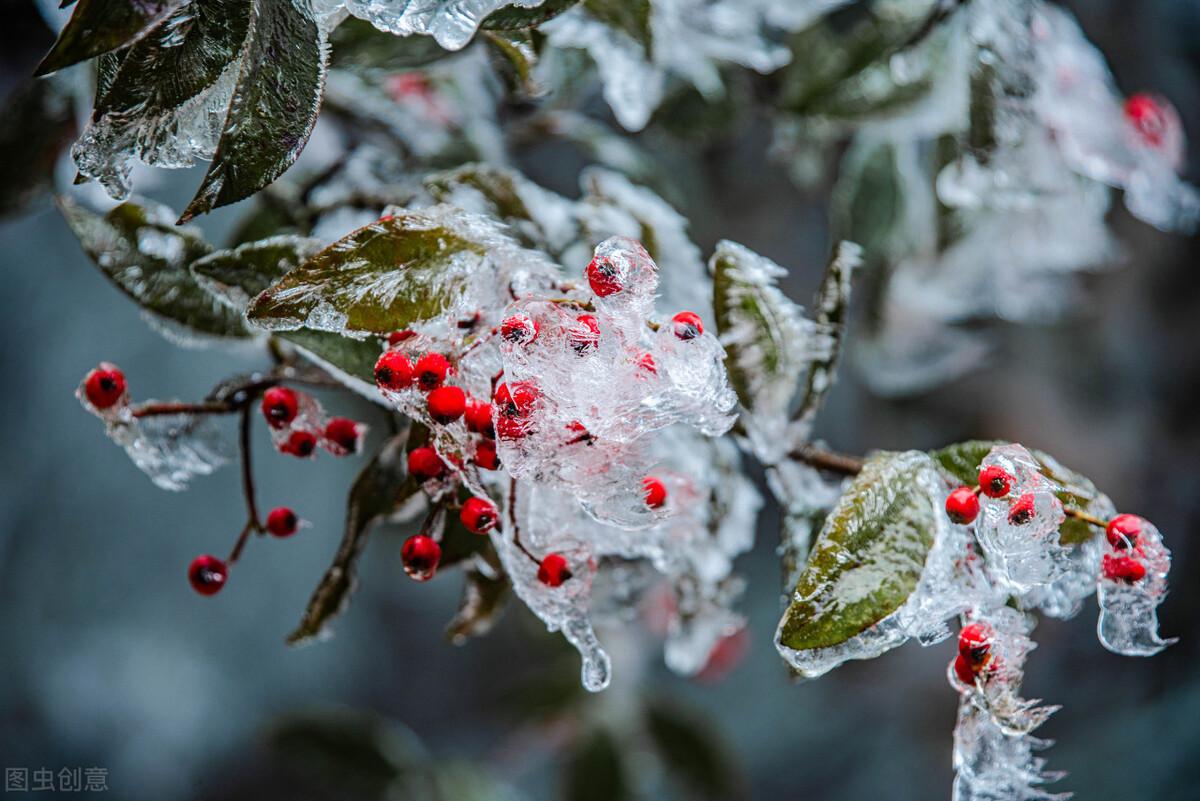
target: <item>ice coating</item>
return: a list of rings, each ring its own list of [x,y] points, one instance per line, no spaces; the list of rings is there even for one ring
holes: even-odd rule
[[[1014,478],[1009,494],[1000,498],[981,497],[981,514],[975,525],[976,537],[983,548],[990,567],[997,579],[1017,593],[1022,593],[1053,581],[1068,572],[1069,551],[1059,543],[1058,531],[1065,519],[1061,501],[1056,496],[1057,486],[1042,474],[1037,460],[1021,445],[1012,444],[995,447],[982,462],[980,469],[996,465]]]
[[[1159,530],[1148,521],[1138,518],[1142,527],[1137,543],[1126,547],[1118,548],[1106,542],[1104,559],[1108,561],[1122,558],[1134,560],[1144,567],[1144,577],[1137,580],[1109,577],[1106,570],[1101,569],[1096,587],[1100,610],[1096,634],[1105,648],[1116,653],[1131,656],[1150,656],[1177,642],[1176,638],[1164,640],[1158,634],[1157,606],[1164,600],[1167,592],[1167,577],[1170,567],[1170,553],[1163,543]]]
[[[471,40],[482,21],[491,13],[505,7],[531,8],[541,5],[544,0],[345,0],[344,7],[354,16],[368,21],[380,30],[402,36],[421,34],[433,37],[439,45],[449,50],[460,50]],[[344,4],[327,0],[325,4],[335,7]]]

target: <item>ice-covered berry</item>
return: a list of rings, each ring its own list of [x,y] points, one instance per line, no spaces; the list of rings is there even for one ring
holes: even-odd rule
[[[460,512],[460,521],[471,532],[477,534],[484,534],[493,529],[498,521],[498,514],[496,505],[487,499],[472,496],[465,501]]]
[[[979,471],[979,483],[982,493],[991,498],[1002,498],[1010,493],[1013,483],[1013,477],[1001,467],[994,465],[990,465]]]
[[[511,384],[501,382],[496,388],[493,395],[493,402],[501,416],[525,418],[533,411],[534,405],[542,395],[536,384],[530,381],[518,381]]]
[[[466,394],[461,387],[448,385],[439,387],[429,392],[427,396],[427,407],[430,415],[437,423],[448,424],[462,417],[466,409]]]
[[[445,472],[446,466],[434,448],[430,446],[422,446],[413,449],[408,455],[407,460],[408,473],[419,481],[423,481],[442,476]]]
[[[991,626],[983,622],[976,622],[963,627],[959,634],[958,647],[960,656],[968,660],[971,664],[978,665],[983,663],[990,652],[995,633]]]
[[[980,511],[980,505],[978,497],[972,488],[965,486],[960,486],[952,491],[947,497],[945,503],[945,509],[948,516],[955,524],[964,525],[972,523],[977,517]]]
[[[299,520],[293,510],[287,507],[276,507],[269,512],[266,521],[266,530],[274,536],[282,538],[295,534],[299,527]]]
[[[414,375],[418,388],[424,392],[429,392],[442,386],[450,370],[450,362],[445,356],[439,353],[428,353],[419,358],[414,368]]]
[[[475,451],[474,460],[477,466],[485,470],[497,470],[500,464],[495,442],[490,439],[485,439],[477,443]]]
[[[464,414],[464,421],[469,431],[480,434],[493,439],[495,435],[492,417],[492,406],[489,402],[473,398],[468,398]]]
[[[281,452],[301,458],[310,457],[315,451],[317,444],[317,436],[311,432],[303,430],[297,430],[292,432],[288,438],[279,448]]]
[[[375,381],[380,388],[392,391],[400,391],[411,386],[414,379],[414,369],[412,363],[406,355],[397,351],[387,351],[380,356],[376,363],[374,371]]]
[[[1008,522],[1012,525],[1016,526],[1025,525],[1032,521],[1036,513],[1035,498],[1032,493],[1024,493],[1013,502],[1009,509],[1008,516]]]
[[[201,555],[192,561],[188,570],[188,578],[193,589],[201,595],[210,596],[220,591],[227,581],[228,569],[224,561],[212,555]]]
[[[658,509],[664,506],[666,502],[668,494],[667,490],[662,481],[652,476],[648,476],[643,479],[643,485],[644,499],[647,506],[653,509]]]
[[[1155,148],[1161,147],[1167,138],[1170,124],[1170,114],[1164,104],[1150,94],[1138,93],[1127,98],[1124,104],[1124,115],[1145,144]]]
[[[1114,581],[1121,581],[1132,584],[1141,580],[1146,577],[1146,567],[1141,561],[1131,556],[1121,555],[1105,554],[1102,561],[1102,573],[1105,578]]]
[[[567,561],[560,553],[549,553],[540,562],[537,573],[538,580],[549,587],[558,587],[573,577]]]
[[[416,336],[416,332],[406,329],[402,330],[394,331],[387,336],[388,345],[393,347]]]
[[[599,297],[607,297],[621,291],[624,287],[619,267],[609,258],[597,255],[588,265],[585,271],[592,292]]]
[[[114,365],[103,363],[88,373],[84,381],[84,392],[89,403],[97,409],[109,409],[118,403],[125,394],[126,390],[126,380],[123,372]]]
[[[506,341],[515,345],[529,345],[538,337],[539,329],[538,322],[526,314],[520,313],[509,316],[502,321],[499,331],[502,338]]]
[[[273,428],[279,429],[288,425],[296,418],[299,408],[299,401],[297,393],[292,389],[280,386],[276,386],[266,390],[261,401],[261,411],[268,424]]]
[[[358,450],[361,431],[361,427],[356,421],[342,417],[335,417],[330,420],[325,428],[324,434],[326,439],[333,443],[345,454],[353,454]]]
[[[495,421],[495,428],[496,434],[499,439],[512,441],[521,439],[529,435],[532,431],[531,422],[526,418],[513,415],[502,415]]]
[[[1110,545],[1117,550],[1124,550],[1128,548],[1138,548],[1141,543],[1143,528],[1143,520],[1138,516],[1130,514],[1120,514],[1111,519],[1106,527],[1106,536]]]
[[[968,686],[974,686],[976,679],[975,668],[967,658],[960,654],[954,659],[954,670],[959,681]]]
[[[427,581],[435,575],[441,556],[441,548],[437,541],[426,535],[419,534],[409,537],[403,544],[401,554],[404,569],[408,576],[418,581]]]
[[[580,314],[568,329],[567,334],[568,340],[577,354],[583,355],[595,349],[599,344],[601,336],[599,322],[595,316],[590,314]]]
[[[673,316],[671,323],[674,336],[685,341],[694,339],[702,334],[704,330],[702,320],[696,313],[689,311],[682,311]]]

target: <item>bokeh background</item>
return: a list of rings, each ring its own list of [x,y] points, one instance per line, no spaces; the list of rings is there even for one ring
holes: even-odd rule
[[[112,445],[71,395],[80,375],[102,358],[122,365],[140,397],[198,397],[226,374],[261,364],[253,355],[178,349],[147,328],[136,311],[90,266],[47,197],[19,217],[0,220],[0,376],[0,766],[9,767],[105,766],[111,797],[123,799],[371,799],[378,767],[346,736],[324,746],[352,777],[331,783],[306,736],[281,736],[280,721],[339,709],[343,720],[394,720],[387,746],[425,764],[469,763],[515,787],[518,798],[560,798],[572,717],[549,723],[546,714],[576,681],[576,658],[515,604],[490,636],[457,648],[440,634],[458,599],[455,577],[420,586],[403,578],[398,556],[402,533],[383,529],[368,546],[360,591],[329,642],[296,650],[282,644],[339,540],[345,496],[358,462],[324,459],[305,465],[269,452],[264,431],[256,431],[261,504],[292,504],[314,525],[292,541],[253,541],[231,584],[215,599],[191,593],[183,572],[197,552],[225,553],[243,520],[237,470],[225,469],[182,494],[161,493]],[[1102,649],[1094,638],[1094,605],[1073,621],[1040,623],[1026,693],[1064,706],[1039,733],[1056,740],[1048,764],[1071,775],[1054,787],[1088,801],[1194,801],[1200,797],[1200,490],[1200,240],[1155,232],[1116,206],[1112,221],[1127,250],[1124,263],[1088,280],[1087,300],[1070,320],[1048,328],[998,328],[996,356],[983,369],[934,392],[900,402],[875,399],[847,369],[821,418],[820,435],[838,449],[930,447],[970,437],[1008,438],[1041,448],[1092,477],[1125,510],[1144,513],[1158,523],[1175,555],[1171,595],[1161,610],[1162,630],[1182,641],[1154,659],[1121,658]],[[770,642],[780,609],[775,512],[769,508],[760,519],[758,546],[739,563],[749,582],[750,647],[743,661],[720,683],[692,683],[667,673],[650,635],[630,629],[613,635],[618,666],[612,690],[582,701],[586,718],[619,720],[644,697],[684,707],[702,733],[717,738],[736,777],[730,796],[815,801],[922,801],[949,797],[951,737],[957,699],[943,676],[954,645],[907,646],[869,663],[851,663],[816,682],[791,684]],[[732,237],[792,268],[787,290],[798,299],[812,295],[827,251],[825,208],[821,193],[801,194],[766,157],[767,130],[754,125],[730,148],[710,153],[703,166],[704,194],[690,199],[694,238],[707,253],[718,238]],[[1123,90],[1155,89],[1174,99],[1192,136],[1188,175],[1200,181],[1200,2],[1079,0],[1067,4],[1108,57]],[[0,94],[27,75],[53,38],[30,3],[5,0],[0,25]],[[565,157],[530,164],[534,178],[570,194],[579,164]],[[199,175],[161,176],[148,193],[179,207]],[[686,797],[685,788],[650,777],[654,797]],[[337,409],[378,422],[371,409],[338,399]],[[629,743],[627,770],[655,767]],[[202,223],[214,233],[228,227],[233,213],[221,212]]]

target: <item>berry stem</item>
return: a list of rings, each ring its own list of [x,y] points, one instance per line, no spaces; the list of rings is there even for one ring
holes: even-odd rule
[[[1079,520],[1102,529],[1106,528],[1107,523],[1099,518],[1081,510],[1063,505],[1063,512],[1068,517]]]
[[[242,407],[239,431],[239,443],[241,459],[242,486],[247,508],[248,520],[239,542],[245,539],[249,530],[263,531],[259,518],[256,501],[256,490],[253,475],[251,452],[251,413],[252,405],[248,403]],[[234,552],[240,551],[240,545]],[[234,561],[235,557],[231,557],[230,562]]]
[[[510,482],[508,513],[509,521],[514,545],[527,557],[536,565],[541,566],[541,561],[528,550],[521,540],[516,515],[517,482],[514,477]]]
[[[180,414],[227,414],[239,410],[239,405],[228,401],[204,401],[199,403],[176,402],[152,402],[141,404],[132,408],[130,413],[136,418]]]
[[[585,301],[569,298],[552,298],[547,301],[557,305],[571,306],[581,310],[590,312],[596,310],[591,301]]]
[[[791,458],[822,470],[849,476],[857,475],[863,469],[864,461],[860,458],[844,454],[820,449],[808,444],[803,444],[793,449],[789,454]]]

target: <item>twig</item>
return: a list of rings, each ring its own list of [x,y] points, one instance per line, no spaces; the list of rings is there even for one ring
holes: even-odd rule
[[[822,450],[808,444],[804,444],[797,447],[789,453],[789,457],[819,469],[850,476],[858,474],[863,469],[864,461],[860,458],[840,453]]]
[[[238,410],[238,404],[225,401],[205,401],[196,403],[178,402],[152,402],[139,405],[131,408],[131,414],[136,418],[180,414],[223,414],[232,413]]]
[[[242,485],[247,507],[249,520],[248,524],[257,530],[262,531],[256,503],[256,491],[253,476],[251,453],[251,404],[247,403],[242,410],[239,433],[239,443],[241,454],[242,476]]]
[[[509,519],[513,542],[516,547],[535,564],[540,566],[541,561],[530,552],[522,542],[520,538],[519,527],[517,523],[516,512],[517,482],[514,477],[510,482],[509,503],[508,507]]]
[[[1107,523],[1101,519],[1082,510],[1071,507],[1064,506],[1063,511],[1066,516],[1089,524],[1103,529],[1107,527]]]

